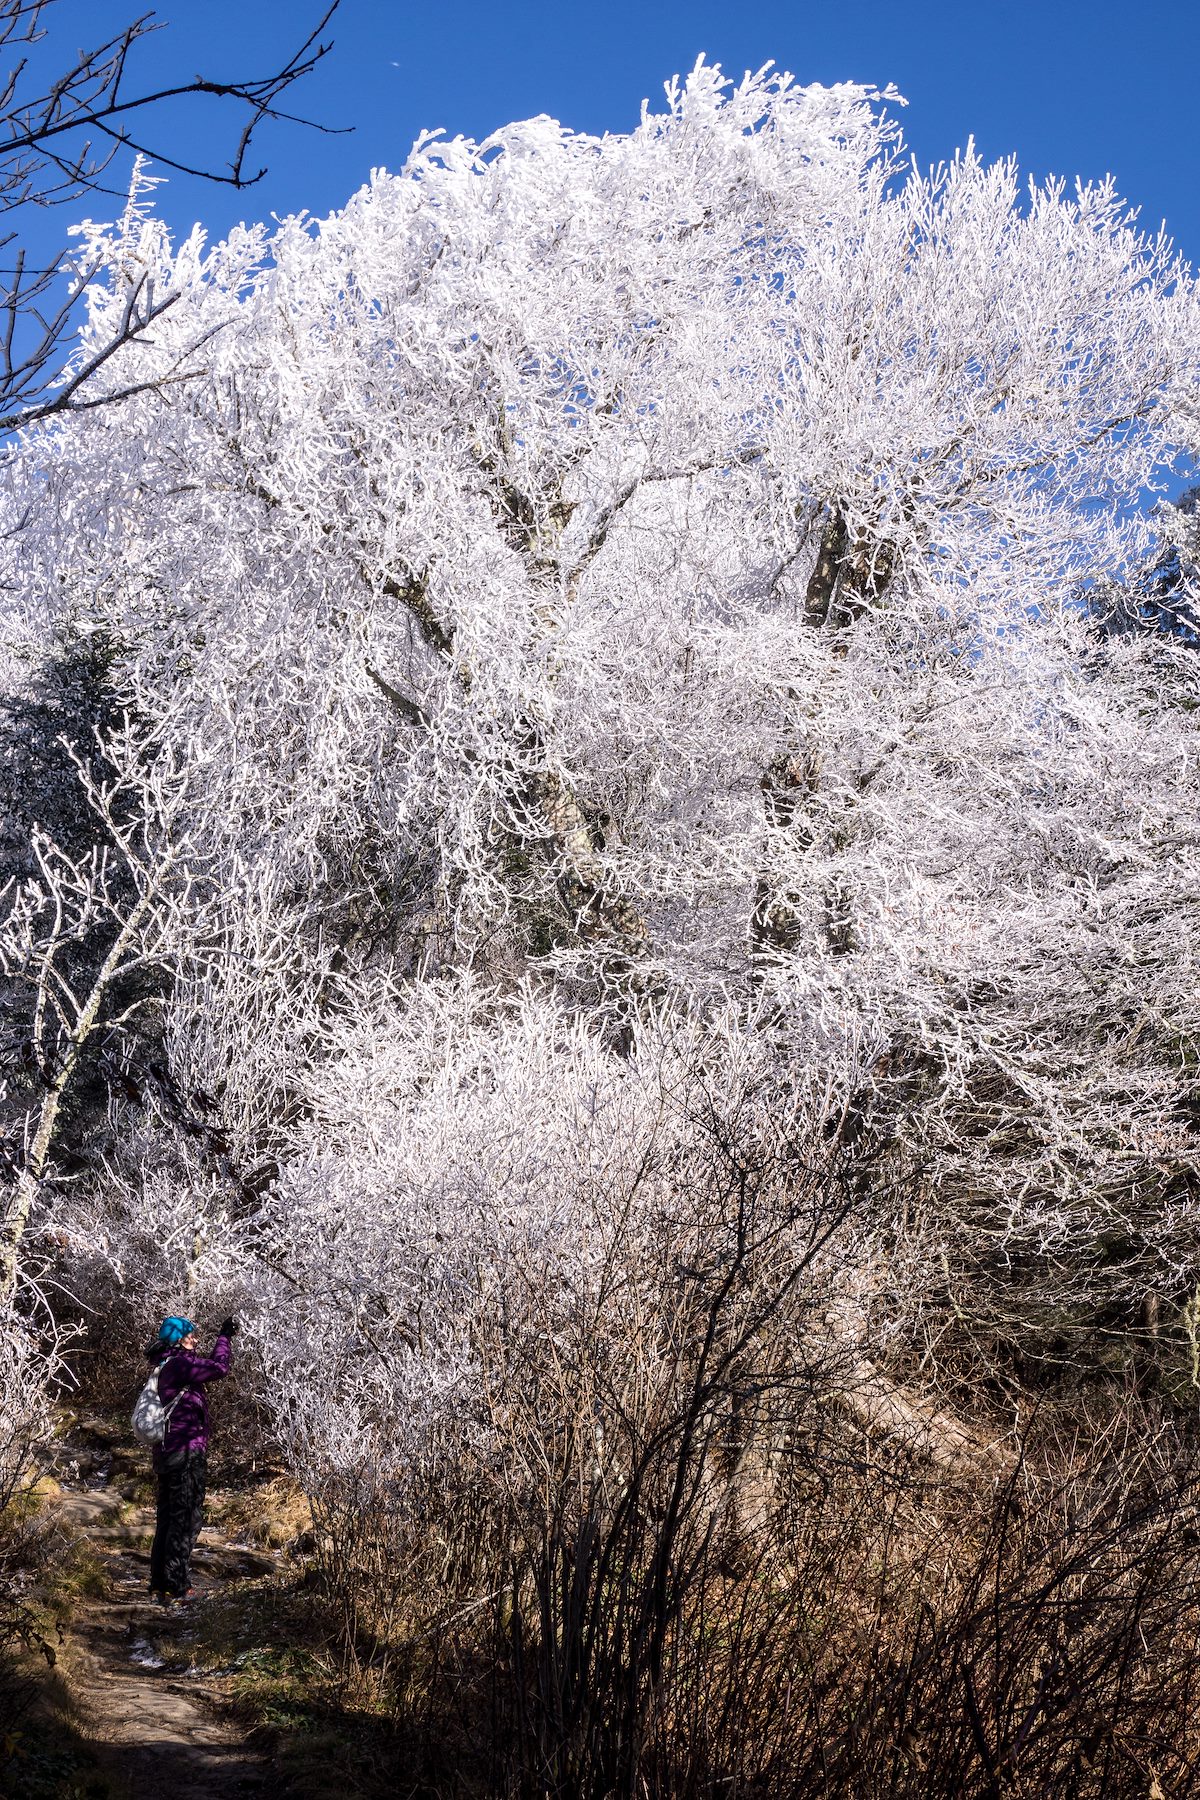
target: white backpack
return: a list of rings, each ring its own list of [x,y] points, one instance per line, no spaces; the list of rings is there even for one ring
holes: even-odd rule
[[[138,1395],[131,1417],[132,1429],[137,1440],[147,1446],[160,1446],[165,1437],[171,1413],[185,1389],[181,1388],[171,1401],[165,1405],[159,1395],[159,1376],[168,1358],[155,1366]]]

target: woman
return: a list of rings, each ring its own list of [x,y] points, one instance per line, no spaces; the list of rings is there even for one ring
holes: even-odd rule
[[[147,1349],[147,1354],[159,1367],[158,1391],[168,1416],[164,1440],[153,1452],[157,1479],[157,1518],[151,1554],[150,1593],[161,1604],[193,1598],[190,1573],[191,1556],[202,1525],[206,1487],[209,1422],[205,1384],[224,1377],[229,1369],[232,1339],[239,1327],[232,1317],[221,1323],[211,1355],[203,1356],[196,1351],[196,1326],[186,1318],[174,1316],[163,1319],[157,1338]]]

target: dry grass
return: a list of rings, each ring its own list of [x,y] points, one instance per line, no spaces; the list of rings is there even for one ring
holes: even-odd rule
[[[209,1510],[212,1520],[231,1540],[265,1550],[288,1550],[305,1541],[313,1526],[311,1506],[301,1488],[287,1475],[277,1474],[246,1487],[227,1489],[213,1495]]]

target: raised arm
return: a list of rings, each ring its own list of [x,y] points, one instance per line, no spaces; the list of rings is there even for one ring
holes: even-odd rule
[[[212,1351],[207,1357],[194,1353],[190,1354],[187,1381],[189,1386],[223,1378],[227,1373],[230,1365],[233,1337],[236,1333],[237,1325],[234,1319],[226,1319],[220,1326]]]

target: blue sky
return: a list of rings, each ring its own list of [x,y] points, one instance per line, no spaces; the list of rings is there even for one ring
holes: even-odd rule
[[[615,0],[553,4],[550,0],[464,0],[438,6],[407,0],[343,0],[332,28],[336,48],[296,95],[309,114],[355,130],[333,138],[279,125],[266,131],[260,147],[270,173],[259,186],[239,195],[178,178],[160,192],[160,208],[176,228],[201,218],[218,234],[237,220],[302,209],[321,214],[342,203],[376,165],[397,168],[421,127],[482,135],[505,121],[545,111],[584,131],[623,130],[635,123],[643,95],[658,100],[664,78],[691,65],[701,50],[735,75],[772,59],[804,80],[894,82],[909,101],[903,126],[921,163],[947,158],[972,135],[988,159],[1015,151],[1025,172],[1099,178],[1110,171],[1149,228],[1165,222],[1191,261],[1200,263],[1200,184],[1196,150],[1195,74],[1200,46],[1200,7],[1195,0],[1145,0],[1136,7],[1107,0],[1050,0],[1001,6],[949,0],[720,0]],[[290,49],[322,10],[306,0],[162,0],[158,15],[170,24],[142,54],[148,80],[201,71],[219,77],[263,72],[282,45]],[[59,0],[49,17],[57,37],[73,47],[116,28],[139,9],[105,0]],[[162,141],[196,153],[220,131],[214,109],[194,109],[160,128]]]

